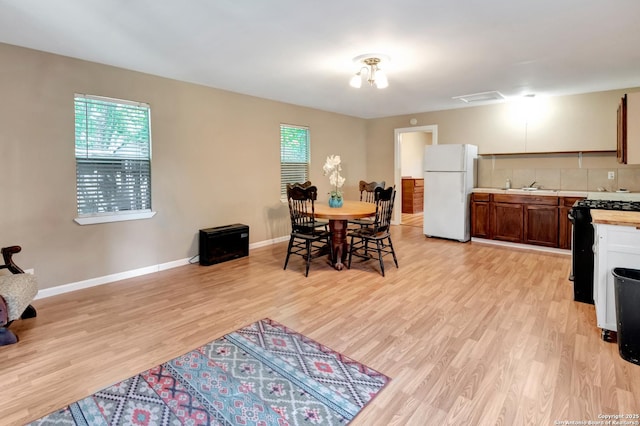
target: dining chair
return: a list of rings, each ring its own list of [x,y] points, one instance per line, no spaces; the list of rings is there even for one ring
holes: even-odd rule
[[[390,233],[390,227],[396,191],[394,186],[386,189],[376,188],[374,198],[375,196],[376,210],[372,226],[358,228],[348,233],[347,237],[351,237],[348,262],[347,266],[350,270],[353,255],[367,260],[372,259],[368,251],[375,251],[377,253],[382,276],[385,276],[383,257],[389,254],[392,255],[396,267],[398,268],[397,258],[392,243]],[[369,243],[375,243],[375,248],[369,247]]]
[[[375,203],[375,189],[378,188],[384,189],[386,181],[376,182],[366,182],[362,180],[359,183],[360,201],[363,202]],[[349,225],[350,224],[356,225],[360,227],[370,226],[373,224],[373,220],[370,218],[363,218],[361,219],[353,219],[348,221]]]
[[[376,181],[370,182],[366,182],[361,180],[359,183],[360,201],[373,203],[375,200],[375,189],[378,188],[384,189],[386,181],[374,182]]]
[[[301,188],[307,188],[311,186],[313,186],[311,181],[306,181],[302,183],[287,183],[286,185],[287,193],[292,187],[297,186]],[[325,220],[316,220],[314,225],[318,228],[323,228],[328,231],[329,227],[329,222]]]
[[[330,232],[325,229],[318,228],[315,217],[315,201],[317,198],[317,188],[313,186],[304,187],[294,185],[287,189],[287,196],[292,227],[284,268],[286,270],[289,260],[291,254],[299,255],[306,259],[305,277],[307,277],[310,265],[311,259],[324,253],[325,247],[329,248],[330,259],[333,259],[333,254],[332,245],[330,239]]]

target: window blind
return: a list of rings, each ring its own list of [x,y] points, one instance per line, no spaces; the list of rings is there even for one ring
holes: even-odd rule
[[[76,95],[74,99],[75,107],[75,146],[78,216],[101,214],[151,210],[151,163],[150,114],[150,105],[134,102],[83,95]]]
[[[308,180],[310,155],[309,148],[309,128],[282,124],[281,129],[281,198],[286,198],[286,185],[289,183],[304,182]]]

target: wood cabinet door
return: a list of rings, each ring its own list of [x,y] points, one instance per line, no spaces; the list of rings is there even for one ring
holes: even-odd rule
[[[493,237],[493,239],[519,243],[523,242],[523,204],[499,203],[491,203],[490,219],[491,227],[490,231]]]
[[[623,149],[626,154],[626,164],[640,164],[640,92],[633,92],[625,95],[625,108],[623,130],[624,141],[622,143],[624,144]]]
[[[491,239],[490,226],[490,204],[487,202],[471,202],[471,218],[472,222],[471,231],[473,237],[477,237]]]
[[[571,249],[572,239],[572,224],[568,217],[571,208],[567,207],[559,207],[559,219],[558,217],[559,224],[558,228],[559,232],[558,239],[558,247],[562,249]]]
[[[627,164],[627,125],[626,121],[627,117],[627,95],[624,95],[621,99],[618,107],[617,114],[617,159],[618,163]]]
[[[563,197],[560,201],[558,224],[558,248],[570,250],[572,246],[572,233],[573,225],[568,216],[575,202],[584,199],[584,197]]]
[[[524,243],[554,247],[558,247],[558,215],[559,209],[555,206],[531,205],[525,205],[524,210]]]

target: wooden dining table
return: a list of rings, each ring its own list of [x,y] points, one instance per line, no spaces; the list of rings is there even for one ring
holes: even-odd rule
[[[314,207],[315,218],[329,219],[329,225],[331,233],[331,240],[334,258],[332,261],[335,269],[340,270],[344,269],[344,262],[348,253],[347,246],[347,232],[348,220],[365,218],[375,215],[377,204],[357,201],[349,201],[345,200],[342,207],[337,208],[331,207],[326,204],[316,203]]]

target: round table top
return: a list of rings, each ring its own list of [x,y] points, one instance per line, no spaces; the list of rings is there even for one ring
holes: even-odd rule
[[[345,200],[342,207],[336,208],[332,208],[327,204],[320,202],[316,202],[314,206],[315,216],[318,218],[333,220],[346,220],[363,218],[373,216],[376,210],[376,203],[371,203],[356,201],[349,201]]]

